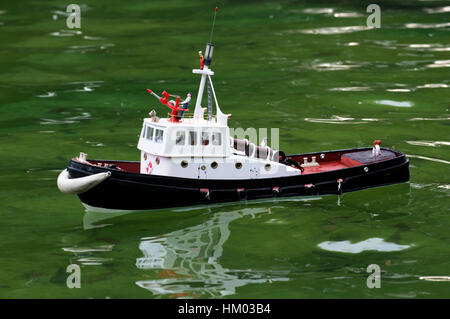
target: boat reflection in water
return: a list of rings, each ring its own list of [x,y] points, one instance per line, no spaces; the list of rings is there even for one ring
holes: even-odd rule
[[[156,295],[170,295],[170,297],[198,298],[219,297],[234,294],[237,287],[253,284],[281,281],[288,281],[288,271],[254,271],[250,269],[228,269],[221,265],[219,259],[223,253],[223,246],[230,236],[229,224],[233,221],[242,217],[267,212],[270,208],[259,207],[261,208],[248,208],[227,212],[214,213],[209,220],[201,224],[172,232],[159,236],[143,238],[139,247],[145,257],[137,258],[136,265],[139,269],[147,269],[160,270],[156,279],[137,281],[137,285],[150,291]]]

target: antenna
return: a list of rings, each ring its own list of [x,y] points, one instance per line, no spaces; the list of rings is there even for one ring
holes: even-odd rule
[[[215,10],[213,21],[212,28],[210,36],[210,41],[208,42],[212,43],[213,34],[214,32],[214,27],[216,18],[217,10],[218,12],[218,7],[216,7]]]

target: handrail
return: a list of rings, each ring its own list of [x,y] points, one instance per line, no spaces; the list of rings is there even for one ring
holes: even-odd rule
[[[185,112],[181,118],[192,118],[194,117],[194,113],[187,113]],[[206,121],[208,118],[208,114],[203,114],[203,117]],[[216,119],[218,117],[215,115],[212,117]],[[168,113],[168,117],[171,117],[171,115],[172,114]]]

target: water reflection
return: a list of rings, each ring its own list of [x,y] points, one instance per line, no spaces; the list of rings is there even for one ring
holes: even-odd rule
[[[165,234],[165,235],[143,238],[139,246],[144,256],[136,259],[136,266],[140,269],[148,269],[157,270],[157,275],[150,280],[144,280],[136,282],[137,285],[152,292],[156,295],[170,295],[174,297],[219,297],[234,294],[237,287],[249,284],[264,283],[278,281],[287,281],[287,271],[276,271],[264,270],[256,271],[249,269],[230,269],[222,266],[220,262],[223,252],[223,246],[230,236],[229,224],[233,221],[242,217],[267,212],[270,208],[249,208],[227,212],[215,213],[204,223]]]

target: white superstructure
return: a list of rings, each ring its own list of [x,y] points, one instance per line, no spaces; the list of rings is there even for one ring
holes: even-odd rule
[[[228,115],[223,113],[219,106],[212,82],[211,77],[215,73],[209,68],[212,58],[213,45],[208,42],[205,54],[205,62],[202,69],[194,69],[192,73],[201,75],[201,79],[193,117],[177,119],[172,116],[168,118],[145,118],[139,140],[138,148],[141,152],[141,158],[140,173],[145,174],[201,179],[247,179],[277,177],[301,174],[300,170],[278,162],[277,152],[266,146],[264,155],[257,154],[255,145],[251,144],[250,151],[245,152],[243,148],[239,150],[234,148],[234,141],[230,136],[228,124]],[[213,117],[209,116],[205,119],[204,109],[201,104],[204,90],[206,83],[208,86],[209,94],[213,96],[217,113]]]

